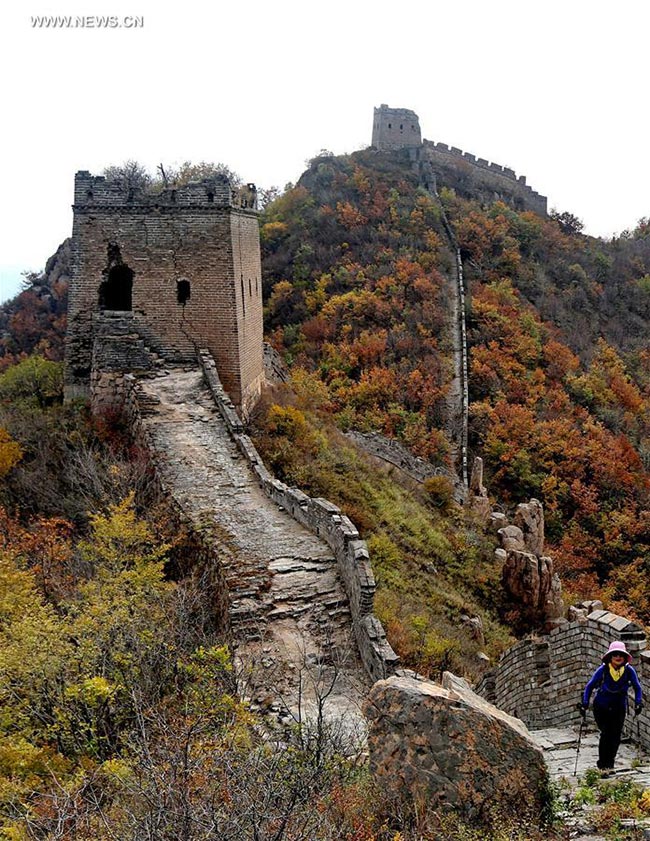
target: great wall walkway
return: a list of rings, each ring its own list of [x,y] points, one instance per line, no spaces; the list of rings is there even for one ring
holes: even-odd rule
[[[347,734],[364,732],[360,706],[369,684],[354,641],[347,598],[341,586],[333,553],[328,545],[295,521],[264,494],[232,439],[198,370],[170,369],[158,377],[141,381],[146,410],[142,419],[153,441],[158,469],[166,485],[199,527],[212,529],[222,562],[230,596],[230,618],[237,659],[242,669],[242,690],[258,708],[277,713],[282,721],[317,716],[320,697],[327,721],[343,723]]]
[[[596,768],[599,733],[589,713],[587,725],[583,732],[576,764],[579,729],[579,718],[573,728],[553,728],[531,731],[532,736],[542,748],[551,779],[558,785],[559,797],[565,797],[568,806],[571,794],[584,782],[586,771]],[[650,789],[650,755],[632,742],[624,741],[619,748],[614,773],[604,782],[615,784],[624,780],[632,781],[646,789]],[[586,805],[567,809],[563,816],[572,841],[606,841],[606,837],[595,832],[590,819],[594,807]],[[625,826],[636,831],[639,839],[650,839],[650,820],[641,819],[637,821],[630,820]]]
[[[576,765],[576,755],[579,731],[579,724],[574,728],[552,728],[530,732],[533,737],[543,749],[550,775],[557,780],[577,781],[589,768],[595,768],[598,755],[598,742],[599,734],[592,721],[585,729],[582,736],[578,760],[576,777],[573,776]],[[615,778],[630,777],[645,787],[650,788],[650,756],[645,752],[641,752],[633,742],[624,741],[621,745],[617,756]]]

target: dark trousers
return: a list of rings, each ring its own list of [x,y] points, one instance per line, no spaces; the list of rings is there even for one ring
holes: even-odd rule
[[[595,720],[600,731],[598,768],[603,769],[613,768],[617,752],[620,744],[626,712],[625,707],[618,706],[612,707],[602,707],[594,705],[593,710]]]

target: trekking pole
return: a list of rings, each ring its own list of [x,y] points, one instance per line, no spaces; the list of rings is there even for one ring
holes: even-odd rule
[[[575,764],[573,776],[577,776],[577,772],[579,756],[581,744],[581,740],[583,732],[584,727],[586,723],[586,710],[583,710],[581,705],[579,703],[578,708],[580,710],[581,720],[579,731],[578,741],[577,745],[576,754]]]

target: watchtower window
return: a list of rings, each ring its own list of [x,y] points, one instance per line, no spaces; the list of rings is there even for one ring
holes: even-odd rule
[[[93,199],[93,192],[92,190],[88,190],[86,196],[87,201],[92,201]]]
[[[207,194],[207,199],[208,203],[214,203],[214,193],[211,191],[210,190]]]
[[[189,280],[185,279],[181,279],[177,281],[177,300],[179,304],[184,306],[190,298],[191,293]]]
[[[392,129],[392,124],[390,123],[388,123],[388,129]]]
[[[121,264],[111,267],[106,280],[101,283],[99,294],[99,304],[100,310],[119,311],[132,311],[132,289],[134,273],[127,265]]]

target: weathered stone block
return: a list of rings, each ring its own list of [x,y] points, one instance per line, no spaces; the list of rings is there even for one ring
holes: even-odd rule
[[[463,680],[445,675],[444,686],[406,676],[397,676],[377,682],[371,691],[364,709],[370,725],[368,741],[371,771],[382,788],[408,800],[426,803],[433,810],[453,809],[471,819],[479,817],[488,804],[512,809],[516,813],[541,815],[546,800],[548,781],[542,751],[532,739],[522,722],[509,716],[474,693]]]

